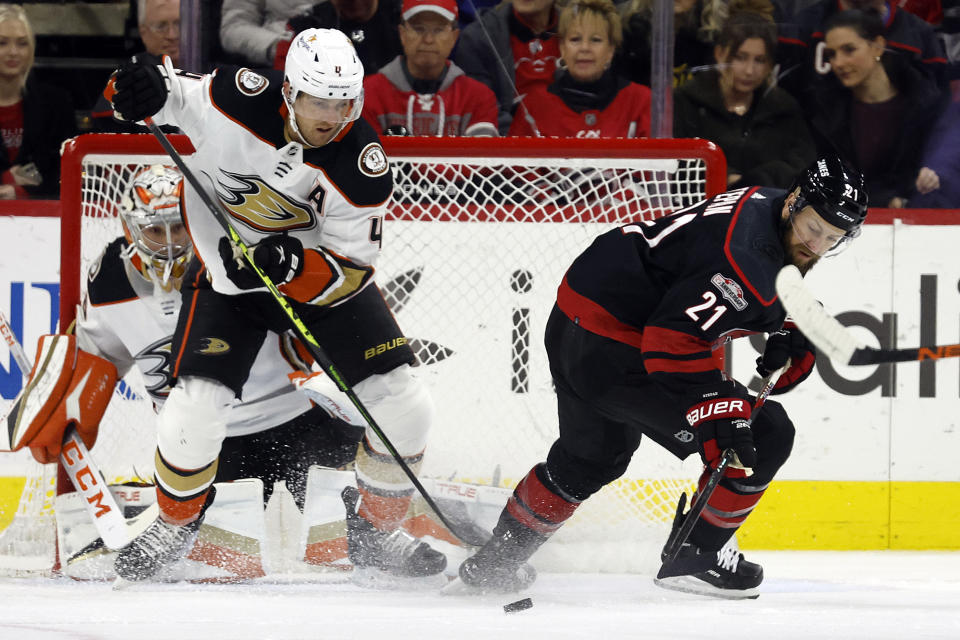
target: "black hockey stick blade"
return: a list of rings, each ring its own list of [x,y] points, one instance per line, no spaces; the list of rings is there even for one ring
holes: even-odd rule
[[[869,347],[859,342],[847,328],[825,310],[804,285],[802,276],[796,267],[789,265],[782,268],[776,279],[777,292],[789,316],[797,325],[806,337],[814,343],[821,352],[831,360],[851,365],[869,365],[887,363],[933,360],[945,358],[960,357],[960,344],[941,345],[901,349],[888,349]]]

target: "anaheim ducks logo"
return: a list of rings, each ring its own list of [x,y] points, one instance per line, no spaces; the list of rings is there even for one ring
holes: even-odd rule
[[[273,188],[258,176],[237,174],[222,170],[222,174],[232,180],[234,184],[228,184],[218,179],[218,196],[233,217],[245,225],[257,231],[276,232],[315,227],[316,221],[313,209],[308,205],[294,200]]]
[[[211,337],[205,337],[200,339],[203,342],[201,348],[196,350],[195,353],[206,355],[218,355],[226,353],[230,351],[230,345],[225,341],[219,338]]]
[[[173,381],[170,375],[172,356],[172,335],[152,343],[135,356],[141,371],[146,390],[153,399],[162,403],[168,396],[172,387]]]

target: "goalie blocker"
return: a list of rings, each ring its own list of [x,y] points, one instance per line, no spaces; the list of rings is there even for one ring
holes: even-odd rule
[[[26,385],[17,397],[4,421],[5,428],[0,436],[0,451],[16,451],[28,446],[37,461],[44,464],[56,462],[61,453],[65,432],[73,425],[86,447],[91,448],[95,443],[100,421],[110,400],[117,378],[117,368],[109,361],[79,349],[74,335],[47,335],[40,338],[34,365]]]

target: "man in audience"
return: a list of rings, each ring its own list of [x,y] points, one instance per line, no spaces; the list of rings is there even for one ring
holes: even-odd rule
[[[448,59],[459,35],[457,26],[458,8],[455,0],[405,0],[399,32],[403,52],[376,74],[365,78],[365,98],[363,115],[379,134],[429,136],[497,136],[497,102],[492,90],[484,84],[465,75],[462,69]]]
[[[273,68],[282,69],[290,43],[295,35],[309,28],[319,28],[336,29],[346,34],[351,41],[364,68],[365,76],[372,75],[402,52],[397,29],[399,18],[399,0],[328,0],[313,5],[307,12],[293,17],[287,23],[287,36],[277,45]]]
[[[499,102],[498,128],[501,135],[506,135],[517,108],[522,108],[523,98],[532,87],[541,84],[548,85],[553,82],[560,54],[556,35],[557,17],[554,0],[511,0],[483,13],[478,20],[465,28],[455,55],[455,61],[469,76],[482,82],[493,90]]]
[[[180,0],[138,0],[137,9],[139,35],[146,50],[133,56],[132,62],[144,64],[160,64],[163,55],[170,56],[175,67],[179,65],[180,25]],[[112,105],[102,94],[93,108],[91,113],[94,131],[104,133],[145,133],[148,129],[133,123],[121,122],[114,119]],[[168,132],[174,129],[164,128]]]

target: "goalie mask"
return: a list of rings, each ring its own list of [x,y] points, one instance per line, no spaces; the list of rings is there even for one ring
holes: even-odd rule
[[[183,190],[183,176],[177,169],[157,164],[145,169],[135,175],[122,201],[120,214],[133,263],[144,276],[158,284],[166,290],[178,285],[193,252],[192,243],[181,217]]]
[[[798,237],[817,255],[832,255],[844,250],[851,240],[859,236],[867,214],[867,194],[862,175],[848,166],[837,156],[824,156],[811,165],[798,177],[791,191],[797,193],[797,199],[790,208],[790,221]],[[807,221],[801,219],[806,207],[812,207],[821,220]]]
[[[359,118],[363,105],[363,67],[350,40],[341,31],[330,29],[308,29],[298,34],[292,42],[285,61],[285,86],[283,94],[288,112],[289,125],[296,135],[311,146],[322,146],[337,136],[347,124]],[[312,124],[310,131],[305,127]],[[320,123],[323,129],[317,129]]]

